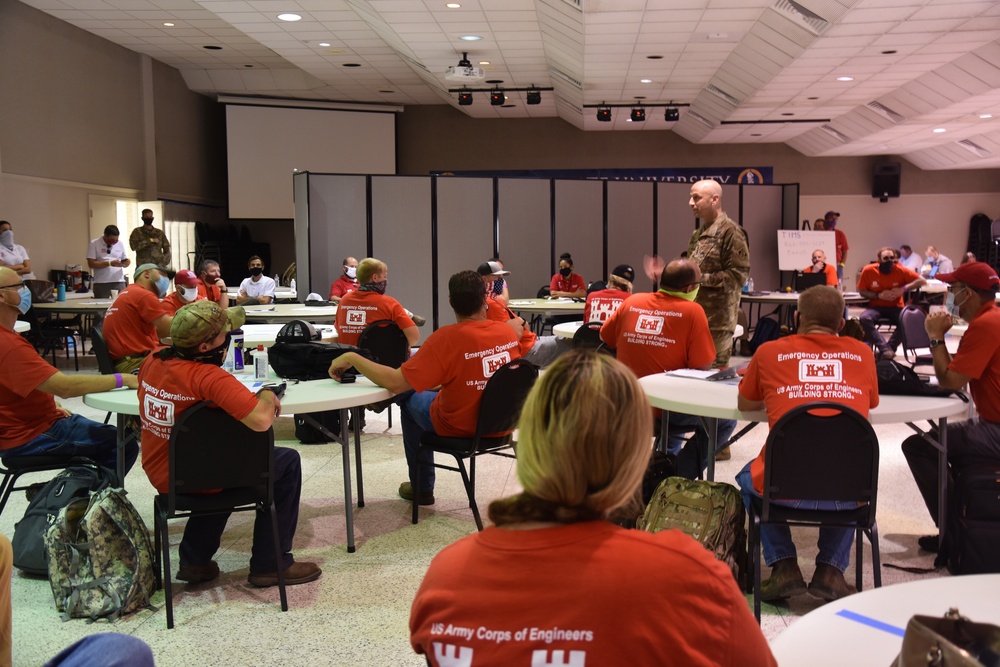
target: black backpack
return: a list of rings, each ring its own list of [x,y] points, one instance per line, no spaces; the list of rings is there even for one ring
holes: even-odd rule
[[[921,379],[919,375],[910,368],[893,360],[881,359],[876,362],[876,368],[879,394],[892,395],[934,396],[943,397],[955,394],[965,402],[969,401],[962,393],[932,385]]]
[[[303,380],[312,380],[329,378],[328,370],[331,362],[346,352],[355,352],[370,358],[367,353],[354,346],[336,343],[302,342],[278,342],[270,348],[268,355],[269,364],[280,377],[288,379]]]
[[[758,319],[755,326],[753,335],[749,341],[748,348],[750,355],[754,354],[760,346],[764,343],[778,339],[781,335],[781,330],[780,325],[777,320],[769,317],[763,317]]]
[[[29,504],[22,519],[16,523],[12,540],[14,565],[27,574],[47,576],[48,570],[44,537],[50,526],[56,522],[60,510],[75,500],[84,499],[114,484],[116,477],[115,473],[95,463],[91,465],[84,464],[70,466],[58,474],[43,486]]]

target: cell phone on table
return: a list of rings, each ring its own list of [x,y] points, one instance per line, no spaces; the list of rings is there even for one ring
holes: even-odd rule
[[[260,391],[269,390],[273,392],[277,398],[281,399],[285,392],[287,386],[285,382],[279,383],[268,383],[261,387]]]

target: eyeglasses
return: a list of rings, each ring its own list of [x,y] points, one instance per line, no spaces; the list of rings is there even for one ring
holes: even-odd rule
[[[16,284],[9,285],[5,286],[0,286],[0,289],[18,289],[25,285],[23,281]]]

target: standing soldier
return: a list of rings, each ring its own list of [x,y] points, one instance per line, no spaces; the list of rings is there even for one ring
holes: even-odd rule
[[[170,243],[163,230],[153,227],[154,216],[152,210],[144,209],[141,214],[141,218],[144,223],[142,227],[135,228],[130,235],[129,241],[131,249],[136,252],[136,263],[138,267],[144,264],[154,264],[160,266],[167,267],[171,266],[171,248]]]

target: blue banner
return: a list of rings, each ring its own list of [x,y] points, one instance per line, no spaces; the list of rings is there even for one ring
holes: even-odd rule
[[[773,167],[736,167],[734,168],[644,168],[638,169],[512,170],[482,171],[432,171],[430,175],[439,176],[491,177],[526,178],[588,179],[626,181],[646,181],[691,183],[701,180],[715,180],[726,185],[739,184],[773,184]]]

